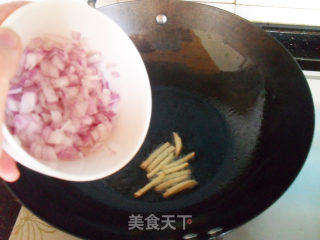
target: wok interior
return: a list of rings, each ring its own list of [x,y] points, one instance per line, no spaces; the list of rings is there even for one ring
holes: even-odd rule
[[[167,38],[171,34],[179,35],[181,42],[175,46],[163,42],[156,44],[148,40],[150,36],[136,34],[131,37],[142,54],[146,64],[152,87],[153,105],[153,110],[151,123],[147,137],[143,146],[132,162],[121,171],[106,179],[106,183],[124,198],[121,202],[121,208],[133,211],[148,211],[154,207],[159,211],[172,211],[201,202],[205,199],[220,195],[227,190],[231,190],[233,185],[246,171],[253,160],[252,155],[257,144],[260,134],[266,94],[265,83],[266,79],[258,65],[249,58],[243,56],[231,47],[225,44],[222,37],[216,34],[177,28],[163,33]],[[144,171],[139,168],[139,164],[161,143],[167,141],[172,141],[171,136],[172,131],[177,131],[182,136],[184,144],[184,153],[195,151],[197,155],[195,160],[191,162],[195,179],[200,183],[198,188],[175,197],[170,200],[164,200],[161,195],[152,191],[138,200],[132,198],[134,192],[147,183]],[[168,209],[168,201],[172,202]]]
[[[183,67],[173,64],[159,63],[147,63],[153,90],[153,110],[151,123],[148,135],[143,146],[133,161],[121,171],[106,179],[107,184],[127,200],[121,202],[124,208],[133,211],[140,205],[139,210],[146,211],[146,204],[151,208],[153,204],[158,203],[156,207],[158,211],[168,211],[168,201],[173,201],[171,210],[198,203],[204,199],[211,197],[231,185],[242,173],[250,163],[252,152],[256,145],[260,131],[265,94],[263,81],[258,82],[260,76],[254,68],[235,73],[209,75],[188,71]],[[178,131],[184,142],[184,154],[193,151],[197,154],[195,160],[190,162],[195,179],[200,183],[198,188],[175,197],[170,200],[164,200],[160,194],[151,191],[138,200],[133,199],[133,193],[148,182],[143,170],[139,168],[139,164],[161,143],[172,140],[171,132]],[[135,204],[128,204],[128,200]],[[245,94],[247,89],[250,94]],[[255,89],[250,89],[251,85]],[[231,95],[227,96],[231,90]]]

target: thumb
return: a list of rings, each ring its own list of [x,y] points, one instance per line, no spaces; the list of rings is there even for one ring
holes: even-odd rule
[[[8,90],[10,85],[10,81],[16,73],[22,52],[22,45],[19,37],[16,33],[11,30],[4,28],[0,28],[0,154],[3,158],[2,150],[2,146],[3,140],[1,132],[2,126],[4,123],[4,119],[6,102]],[[17,175],[18,171],[15,164],[9,164],[11,167],[2,170],[2,164],[4,161],[0,158],[0,177],[4,177],[4,174],[14,175],[19,176]],[[9,161],[10,159],[5,158]]]
[[[4,115],[7,96],[8,90],[10,85],[10,81],[14,76],[17,70],[22,50],[21,42],[19,37],[16,33],[11,30],[4,28],[0,28],[0,125],[4,124]],[[2,147],[2,137],[0,141]]]
[[[22,46],[20,38],[16,33],[9,29],[0,27],[0,80],[1,86],[2,88],[4,83],[7,86],[9,86],[9,82],[11,79],[15,74],[18,66],[22,51]]]

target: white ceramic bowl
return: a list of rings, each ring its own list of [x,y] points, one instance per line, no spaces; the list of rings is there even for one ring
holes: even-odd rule
[[[78,31],[88,38],[90,47],[95,50],[101,51],[108,62],[117,64],[117,69],[120,74],[120,78],[109,82],[112,89],[119,93],[121,98],[119,106],[118,116],[114,121],[114,127],[110,137],[103,150],[99,152],[80,160],[51,162],[35,159],[24,150],[13,137],[5,125],[3,129],[4,141],[3,149],[21,164],[37,172],[61,179],[73,181],[87,181],[99,179],[115,173],[127,164],[134,156],[142,145],[149,127],[151,115],[151,91],[148,76],[142,59],[134,45],[125,33],[111,20],[101,13],[78,1],[68,0],[55,0],[29,4],[19,9],[6,19],[2,26],[13,29],[21,36],[24,47],[32,39],[44,33],[54,33],[71,37],[71,31]]]

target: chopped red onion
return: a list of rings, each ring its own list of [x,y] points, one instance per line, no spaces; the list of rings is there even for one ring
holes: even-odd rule
[[[36,158],[50,161],[78,159],[103,147],[103,143],[108,137],[112,128],[112,122],[116,114],[115,105],[120,99],[118,94],[109,89],[108,79],[120,77],[119,73],[115,70],[113,64],[108,65],[113,67],[109,69],[102,69],[103,63],[102,54],[89,49],[86,39],[78,32],[72,32],[72,39],[65,38],[60,36],[49,34],[33,39],[24,51],[18,73],[11,82],[7,104],[6,115],[6,123],[14,137],[18,139],[28,152]]]
[[[36,93],[34,92],[25,92],[22,96],[19,108],[20,113],[30,113],[35,110],[36,98]]]

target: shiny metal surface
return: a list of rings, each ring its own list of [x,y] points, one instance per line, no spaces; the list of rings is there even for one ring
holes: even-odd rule
[[[185,235],[181,238],[184,240],[197,240],[198,234],[196,233],[190,233]]]
[[[168,20],[166,15],[164,14],[160,14],[156,16],[156,22],[161,25],[163,25],[167,23],[167,19]]]
[[[218,227],[216,228],[211,229],[207,232],[208,236],[212,237],[216,237],[221,236],[219,235],[223,233],[223,229],[219,227]]]

